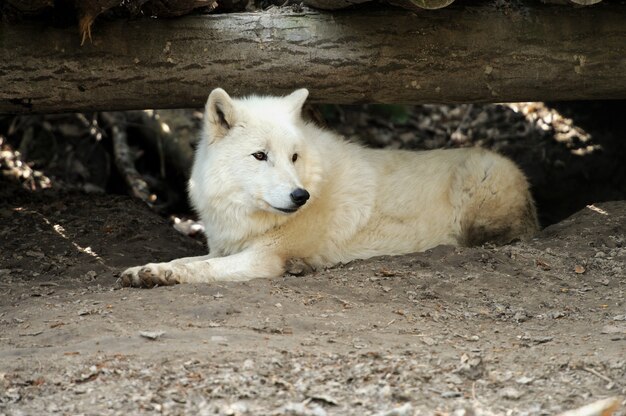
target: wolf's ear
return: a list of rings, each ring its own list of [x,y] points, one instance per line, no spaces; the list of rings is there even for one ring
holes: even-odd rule
[[[223,138],[234,125],[236,121],[235,107],[232,99],[223,89],[217,88],[212,91],[208,98],[205,109],[205,125],[210,135],[210,142]]]
[[[285,98],[289,104],[292,110],[296,115],[300,115],[303,106],[308,96],[309,92],[307,89],[303,88],[295,91],[286,97]]]

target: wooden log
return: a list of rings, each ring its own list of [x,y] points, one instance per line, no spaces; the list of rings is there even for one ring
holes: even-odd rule
[[[449,6],[451,4],[455,1],[453,0],[410,0],[412,3],[421,8],[428,9],[437,9]]]
[[[74,28],[62,29],[42,26],[32,22],[0,26],[0,112],[12,113],[157,108],[202,107],[210,90],[219,86],[234,95],[257,93],[282,94],[299,87],[310,88],[312,102],[350,103],[443,103],[626,98],[626,6],[617,3],[584,9],[543,6],[529,7],[517,13],[502,11],[490,6],[461,6],[457,2],[449,7],[416,15],[399,10],[323,13],[276,10],[256,13],[192,16],[173,20],[145,19],[126,22],[101,22],[94,28],[93,43],[82,46]]]
[[[453,3],[456,0],[384,0],[383,2],[388,3],[411,10],[419,11],[421,9],[437,9],[446,7]],[[369,2],[373,0],[303,0],[303,4],[310,7],[323,10],[338,10]],[[584,0],[576,0],[579,1],[586,1]]]
[[[44,10],[54,7],[54,0],[5,0],[8,5],[14,8],[25,15],[37,14]]]
[[[603,0],[542,0],[543,3],[565,5],[570,4],[568,5],[587,6],[594,5],[599,3]]]
[[[371,0],[303,0],[303,4],[310,7],[317,9],[326,10],[337,10],[346,8],[351,7],[356,5],[370,2]]]

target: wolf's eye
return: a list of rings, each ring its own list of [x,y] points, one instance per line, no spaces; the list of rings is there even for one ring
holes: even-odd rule
[[[262,161],[266,161],[267,159],[267,155],[265,152],[259,151],[260,152],[253,153],[252,156],[254,156],[257,160]]]
[[[296,153],[294,153],[292,157],[292,162],[294,163],[296,162],[298,158],[298,154]]]

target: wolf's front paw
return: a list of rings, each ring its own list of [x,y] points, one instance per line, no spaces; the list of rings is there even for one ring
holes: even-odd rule
[[[121,278],[122,286],[143,287],[150,288],[156,286],[165,286],[174,285],[180,283],[180,280],[173,268],[169,263],[151,263],[143,266],[133,267],[126,270],[122,273]]]

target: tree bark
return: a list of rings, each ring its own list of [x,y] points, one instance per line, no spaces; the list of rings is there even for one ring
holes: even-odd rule
[[[0,26],[0,112],[14,113],[157,108],[202,107],[212,88],[221,87],[234,95],[255,93],[285,94],[300,86],[310,88],[312,102],[350,103],[441,103],[626,98],[626,7],[616,3],[581,9],[538,5],[507,13],[490,6],[460,6],[458,2],[448,8],[416,14],[396,10],[324,13],[275,10],[256,13],[192,16],[173,20],[153,19],[101,22],[93,29],[93,43],[81,47],[76,30],[45,27],[32,22]]]

